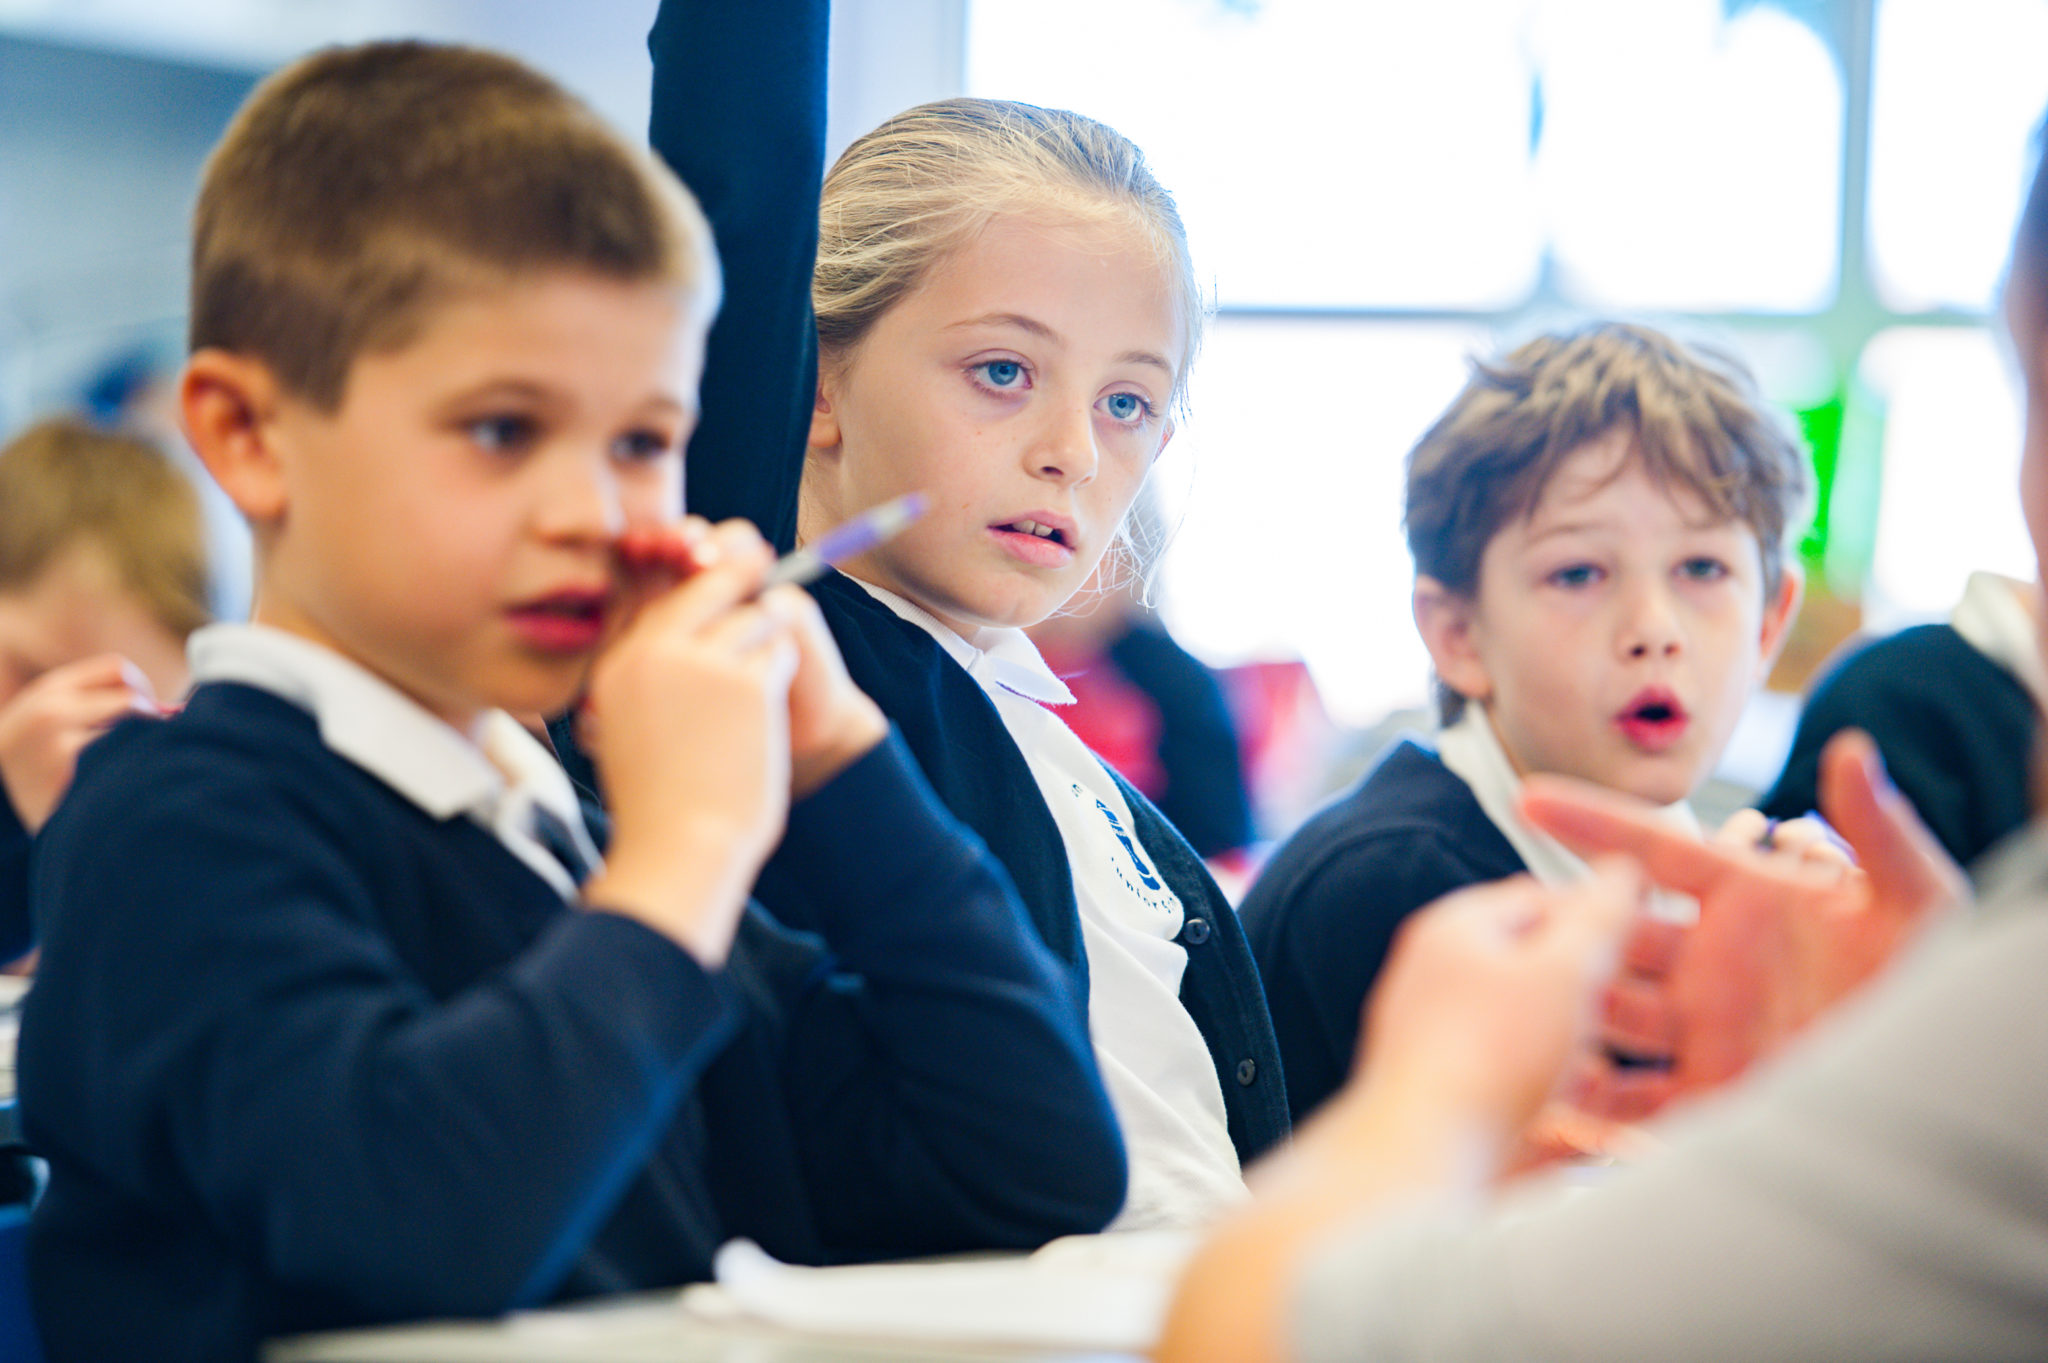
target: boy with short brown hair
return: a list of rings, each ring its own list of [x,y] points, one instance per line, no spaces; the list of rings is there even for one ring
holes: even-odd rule
[[[90,751],[36,851],[44,962],[21,1032],[23,1126],[51,1174],[30,1230],[31,1285],[51,1358],[250,1357],[267,1336],[415,1316],[489,1314],[555,1298],[701,1278],[720,1239],[746,1234],[783,1258],[814,1262],[1024,1245],[1103,1224],[1122,1199],[1122,1155],[1074,999],[984,850],[943,813],[873,705],[850,684],[807,597],[762,585],[771,555],[748,526],[672,525],[716,278],[704,222],[674,180],[540,76],[491,54],[397,42],[316,54],[260,86],[209,164],[195,236],[193,344],[180,395],[192,444],[255,529],[256,622],[195,635],[192,699],[171,720],[119,726]],[[614,830],[600,861],[566,775],[512,716],[556,713],[585,690]],[[746,908],[747,889],[778,836],[795,846],[818,933],[798,937]]]
[[[1411,912],[1452,889],[1525,871],[1552,883],[1584,875],[1584,863],[1521,820],[1513,808],[1521,777],[1540,771],[1572,775],[1674,807],[1706,781],[1796,609],[1801,579],[1784,546],[1808,491],[1805,455],[1737,362],[1640,326],[1609,322],[1539,338],[1485,364],[1409,455],[1406,524],[1415,564],[1414,617],[1434,663],[1442,729],[1434,750],[1409,739],[1395,743],[1360,785],[1309,820],[1267,865],[1242,907],[1281,1043],[1297,1121],[1343,1083],[1356,1049],[1361,1008],[1398,926]]]

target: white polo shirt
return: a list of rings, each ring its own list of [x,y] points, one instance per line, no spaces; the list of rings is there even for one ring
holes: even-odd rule
[[[862,581],[863,589],[902,618],[922,628],[981,685],[1022,753],[1059,830],[1071,866],[1090,978],[1089,1019],[1092,1045],[1127,1146],[1131,1174],[1125,1206],[1110,1229],[1190,1228],[1203,1225],[1247,1197],[1209,1047],[1178,998],[1187,951],[1175,940],[1183,925],[1183,906],[1134,837],[1132,816],[1120,790],[1095,755],[1048,706],[1075,702],[1021,629],[983,629],[972,642],[900,596]]]
[[[215,624],[196,631],[187,642],[193,683],[235,682],[261,689],[303,708],[315,718],[325,745],[437,819],[467,816],[487,829],[515,856],[573,903],[578,887],[561,861],[533,835],[533,810],[538,806],[557,818],[593,869],[602,861],[586,834],[573,786],[555,757],[504,711],[486,711],[471,734],[461,732],[367,670],[331,650],[272,627],[243,624]]]

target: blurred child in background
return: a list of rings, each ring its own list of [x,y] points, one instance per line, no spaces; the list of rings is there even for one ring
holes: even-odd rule
[[[27,876],[30,841],[66,791],[79,750],[125,713],[150,713],[181,700],[187,685],[186,637],[208,621],[208,562],[199,499],[193,486],[165,454],[143,440],[67,419],[51,419],[33,425],[0,449],[0,788],[0,960],[18,957],[30,947]]]

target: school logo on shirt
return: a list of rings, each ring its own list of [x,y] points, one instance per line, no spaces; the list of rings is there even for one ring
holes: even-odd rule
[[[1095,806],[1108,822],[1113,834],[1122,845],[1145,888],[1155,891],[1161,889],[1161,883],[1145,862],[1130,834],[1125,830],[1117,816],[1102,800],[1095,799]]]
[[[1078,804],[1093,806],[1122,850],[1122,858],[1112,858],[1111,865],[1121,883],[1141,902],[1155,911],[1170,913],[1178,906],[1178,899],[1149,864],[1134,835],[1126,829],[1117,813],[1104,802],[1078,784],[1071,784],[1070,789]]]

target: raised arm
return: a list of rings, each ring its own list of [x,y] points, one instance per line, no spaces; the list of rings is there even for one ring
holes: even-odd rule
[[[711,334],[701,388],[702,418],[688,448],[686,498],[691,511],[716,520],[738,515],[753,520],[780,551],[794,545],[797,496],[816,385],[816,343],[809,291],[816,252],[818,197],[823,172],[829,0],[786,0],[737,6],[720,0],[663,0],[650,36],[654,73],[650,137],[653,146],[697,196],[711,222],[724,273],[725,299]]]

